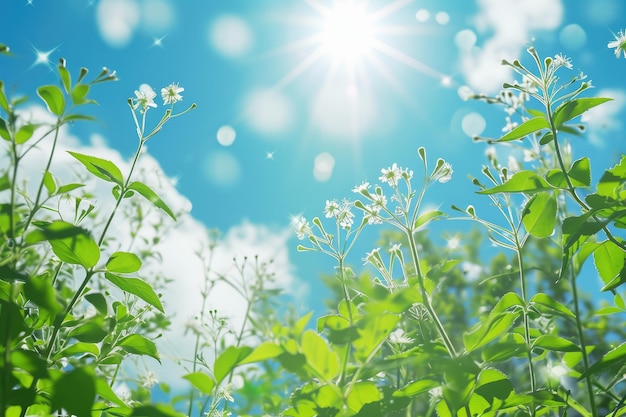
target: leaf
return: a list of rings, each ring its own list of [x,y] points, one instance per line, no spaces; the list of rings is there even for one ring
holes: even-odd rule
[[[597,271],[604,283],[607,284],[615,278],[625,266],[625,254],[623,250],[614,243],[608,240],[604,240],[596,249],[593,254],[594,262]]]
[[[622,366],[626,360],[626,343],[622,343],[622,344],[615,348],[611,350],[606,354],[597,362],[590,367],[585,373],[584,371],[578,379],[581,380],[587,377],[587,376],[597,374],[607,369],[617,365]]]
[[[68,151],[68,153],[74,157],[86,167],[88,171],[97,177],[109,182],[112,182],[122,186],[124,181],[120,169],[111,161],[87,155],[81,154],[76,152]]]
[[[78,84],[74,86],[71,92],[72,101],[77,105],[83,104],[87,102],[86,97],[90,89],[89,85],[83,84]]]
[[[68,93],[69,93],[71,85],[71,76],[69,72],[65,66],[59,64],[58,68],[59,74],[64,88],[67,94]]]
[[[142,264],[141,260],[135,254],[127,252],[114,252],[110,257],[106,264],[106,268],[109,272],[118,273],[130,273],[137,272],[141,268]]]
[[[504,335],[511,327],[515,322],[521,313],[520,309],[515,311],[510,311],[500,312],[495,314],[491,313],[487,318],[485,322],[477,323],[470,331],[463,334],[463,341],[467,352],[473,351]]]
[[[613,99],[610,98],[599,98],[578,98],[561,104],[554,112],[553,119],[554,126],[558,129],[562,124],[578,116],[590,109]]]
[[[95,357],[99,355],[100,351],[98,345],[94,343],[77,342],[68,346],[54,355],[53,359],[56,360],[65,357],[82,354],[89,354]]]
[[[158,404],[154,405],[143,405],[133,408],[132,413],[127,417],[185,417],[185,414],[180,413],[169,406],[164,404]]]
[[[527,231],[532,235],[539,238],[545,238],[551,236],[555,228],[557,207],[556,198],[552,193],[546,192],[541,192],[532,196],[528,201],[524,208],[522,215],[522,221]]]
[[[171,210],[166,204],[151,188],[144,184],[138,181],[131,183],[128,187],[128,189],[135,190],[150,202],[156,207],[164,211],[175,221],[177,220],[174,214]]]
[[[497,342],[484,347],[481,353],[483,360],[487,362],[493,362],[504,361],[514,357],[520,357],[525,355],[527,351],[527,346],[523,337],[517,333],[511,333],[498,340]]]
[[[346,399],[346,403],[348,407],[353,413],[357,413],[367,404],[379,401],[382,399],[381,394],[374,382],[365,381],[361,381],[352,385],[351,389]]]
[[[111,317],[106,319],[101,316],[94,316],[84,321],[80,324],[72,329],[67,335],[81,342],[92,343],[99,343],[110,333],[114,325],[114,321]]]
[[[65,106],[65,102],[63,94],[61,90],[57,86],[53,85],[46,85],[38,88],[37,93],[39,96],[45,103],[49,111],[53,114],[59,116],[64,112]]]
[[[245,359],[240,362],[240,365],[256,362],[264,361],[269,359],[273,359],[280,355],[284,350],[278,345],[272,342],[267,341],[262,343],[253,350]]]
[[[417,380],[410,383],[404,387],[394,392],[393,395],[395,397],[413,397],[423,393],[427,392],[432,389],[440,387],[441,383],[437,380],[431,379],[426,378],[426,379]]]
[[[316,372],[312,376],[318,375],[325,380],[328,381],[337,376],[339,372],[339,357],[336,352],[332,351],[326,341],[313,330],[306,330],[302,336],[301,349],[306,359],[307,365]]]
[[[494,404],[495,399],[504,400],[510,396],[514,391],[513,385],[506,375],[497,370],[488,368],[482,370],[479,375],[476,390],[475,392],[486,400],[490,404]]]
[[[528,170],[518,172],[512,176],[509,180],[502,184],[491,188],[490,189],[478,191],[478,194],[512,193],[516,193],[523,192],[529,194],[537,193],[541,191],[552,190],[553,188],[546,180],[532,171],[526,171]]]
[[[22,144],[28,141],[32,136],[34,132],[36,125],[29,123],[27,123],[19,128],[15,134],[15,140],[16,144]]]
[[[74,190],[75,189],[82,187],[84,187],[84,184],[76,183],[72,183],[70,184],[66,184],[58,187],[57,194],[64,194]]]
[[[33,378],[44,379],[49,377],[47,360],[45,360],[36,353],[34,351],[17,348],[12,350],[10,360],[13,367],[23,370],[29,373]]]
[[[97,378],[96,383],[96,391],[99,396],[108,401],[112,403],[122,407],[126,407],[126,405],[115,393],[110,386],[108,381],[104,378]]]
[[[197,389],[201,392],[208,395],[211,394],[213,389],[215,385],[215,381],[208,375],[204,373],[200,372],[194,372],[183,376],[183,378],[187,380]]]
[[[96,379],[93,371],[89,368],[74,368],[61,376],[54,384],[51,402],[52,410],[56,411],[63,409],[69,414],[79,417],[91,417],[91,413],[96,397]]]
[[[577,352],[581,351],[580,347],[568,340],[558,336],[552,335],[543,335],[536,338],[532,345],[532,348],[540,348],[546,350],[552,351],[569,352]]]
[[[160,358],[156,346],[154,342],[139,334],[132,334],[125,337],[119,341],[118,346],[122,347],[125,351],[132,354],[143,355],[149,356],[155,359],[160,363]]]
[[[358,330],[360,337],[353,342],[353,347],[356,349],[354,354],[356,359],[362,362],[366,361],[371,355],[377,351],[395,328],[400,318],[397,314],[377,314],[379,315],[367,316],[358,323]]]
[[[49,171],[45,171],[43,178],[43,182],[48,192],[48,195],[52,195],[55,193],[56,189],[56,184],[53,177]]]
[[[62,312],[63,306],[56,300],[56,291],[48,274],[43,274],[39,276],[29,276],[24,285],[24,293],[27,298],[39,307],[48,311],[53,315]]]
[[[619,163],[604,172],[597,186],[597,193],[602,196],[609,197],[615,200],[620,200],[624,199],[623,192],[624,194],[623,187],[626,182],[626,155],[623,155]]]
[[[1,108],[7,113],[9,113],[9,104],[6,96],[4,90],[4,82],[0,80],[0,108]],[[0,53],[4,45],[0,44]]]
[[[122,290],[134,295],[138,297],[156,308],[163,313],[165,312],[159,298],[151,286],[139,278],[123,277],[107,272],[105,274],[105,278]]]
[[[591,182],[591,174],[590,161],[588,157],[584,157],[577,160],[572,164],[572,166],[568,172],[568,175],[573,186],[578,187],[586,187],[590,186]]]
[[[438,210],[431,210],[427,212],[420,215],[417,219],[415,223],[415,229],[416,229],[426,224],[435,219],[446,216],[446,214]]]
[[[0,137],[10,142],[11,138],[6,121],[2,118],[0,118]]]
[[[50,223],[39,222],[35,224],[40,230],[30,233],[26,238],[26,243],[31,244],[47,240],[51,246],[53,251],[61,261],[72,264],[82,265],[87,270],[96,265],[100,257],[100,250],[97,244],[91,237],[88,231],[84,229],[63,221],[55,221]]]
[[[528,120],[523,123],[500,138],[495,141],[498,142],[503,142],[512,141],[518,139],[523,138],[529,135],[542,129],[549,129],[549,125],[545,117],[541,116],[542,117],[535,117]]]
[[[244,359],[252,352],[252,348],[245,346],[240,347],[230,346],[215,359],[214,369],[214,374],[217,384],[220,384],[225,377]]]
[[[534,296],[533,296],[529,302],[529,305],[535,308],[543,314],[552,315],[556,315],[564,317],[575,318],[575,314],[568,308],[553,298],[549,295],[542,293],[538,293]]]

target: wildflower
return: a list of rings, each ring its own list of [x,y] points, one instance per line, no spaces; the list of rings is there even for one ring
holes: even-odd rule
[[[366,207],[367,211],[365,215],[364,214],[364,219],[367,223],[371,225],[376,224],[382,224],[382,219],[379,214],[379,209],[375,207],[372,205]]]
[[[353,223],[353,219],[354,215],[351,210],[352,206],[352,202],[345,200],[341,203],[340,210],[336,217],[339,224],[342,228],[346,229],[350,229]]]
[[[397,253],[401,251],[401,244],[399,243],[395,243],[389,248],[389,252],[392,253]]]
[[[327,200],[326,203],[324,211],[326,218],[337,217],[341,210],[340,206],[336,200]]]
[[[310,226],[308,222],[304,217],[300,216],[300,217],[294,220],[295,228],[298,239],[302,240],[306,236],[310,236],[312,233]]]
[[[561,54],[557,54],[554,58],[553,64],[555,67],[555,69],[559,67],[563,66],[568,69],[572,69],[571,59],[566,57],[565,56]]]
[[[141,113],[145,113],[148,109],[150,107],[156,108],[158,106],[154,103],[154,99],[156,96],[156,94],[150,86],[146,84],[142,84],[139,89],[140,90],[135,90],[135,97],[133,107],[135,110],[139,108]]]
[[[608,48],[615,48],[614,52],[617,58],[619,58],[622,51],[626,59],[626,33],[623,31],[621,29],[615,37],[615,40],[608,43]]]
[[[184,91],[185,88],[179,87],[178,83],[173,83],[161,89],[161,94],[164,104],[165,105],[169,104],[173,104],[177,102],[182,100],[180,93]]]
[[[522,170],[520,163],[513,155],[509,155],[508,158],[508,168],[510,172],[516,173]]]
[[[146,374],[141,376],[141,382],[143,387],[149,389],[153,387],[154,385],[158,384],[158,380],[155,375],[152,371],[148,371]]]
[[[408,344],[413,343],[414,339],[408,337],[404,335],[404,331],[402,329],[398,328],[389,335],[389,341],[394,344]]]
[[[366,196],[369,194],[368,189],[370,185],[368,182],[362,182],[362,184],[354,187],[352,191],[355,193],[359,193]]]
[[[383,264],[382,259],[379,252],[381,248],[375,248],[370,252],[366,253],[366,256],[362,259],[364,262],[364,264],[368,264],[368,263],[375,267],[381,266]]]
[[[509,132],[516,128],[518,125],[518,123],[516,122],[512,122],[509,116],[507,116],[506,118],[505,116],[506,124],[502,129],[502,132]]]
[[[402,176],[402,169],[398,167],[396,163],[393,163],[393,165],[386,169],[381,169],[382,176],[379,177],[379,180],[390,185],[391,187],[395,187],[398,185],[398,181]]]
[[[373,206],[378,208],[379,209],[383,208],[387,205],[387,200],[384,194],[377,194],[379,193],[372,195]]]
[[[435,169],[431,175],[430,179],[434,181],[438,181],[441,183],[445,183],[449,181],[452,177],[453,171],[451,164],[447,162],[440,158],[439,158]]]

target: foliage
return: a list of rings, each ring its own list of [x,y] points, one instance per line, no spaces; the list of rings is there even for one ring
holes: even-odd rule
[[[618,319],[626,312],[622,286],[626,281],[626,242],[620,236],[626,226],[626,157],[592,183],[590,158],[574,159],[568,137],[584,134],[577,117],[610,99],[581,96],[592,86],[581,73],[562,84],[556,74],[572,68],[568,59],[560,55],[543,59],[530,47],[531,70],[519,61],[503,62],[522,77],[495,97],[474,94],[475,99],[503,106],[507,114],[505,133],[498,139],[475,138],[488,143],[488,164],[481,169],[483,179],[472,181],[481,200],[489,200],[490,206],[451,207],[451,214],[422,208],[428,187],[446,184],[453,174],[452,165],[439,158],[431,168],[425,148],[417,149],[422,175],[396,165],[381,170],[380,185],[363,183],[353,188],[357,200],[327,200],[324,212],[327,221],[296,219],[296,234],[306,242],[298,250],[327,254],[337,262],[336,273],[323,279],[333,292],[328,313],[316,318],[285,310],[269,264],[242,256],[233,261],[239,279],[222,275],[212,267],[218,236],[199,255],[205,270],[198,316],[186,329],[195,340],[193,357],[180,360],[188,390],[180,394],[163,382],[157,387],[169,404],[155,402],[157,381],[150,372],[135,380],[127,397],[116,391],[129,359],[142,357],[160,364],[161,356],[154,341],[169,324],[159,292],[167,288],[167,277],[140,277],[146,262],[158,262],[159,255],[150,250],[154,241],[135,242],[140,228],[146,226],[145,206],[153,208],[174,222],[178,216],[150,186],[132,177],[145,142],[159,132],[164,124],[194,108],[173,112],[183,90],[174,83],[162,90],[163,103],[170,105],[152,129],[145,129],[156,95],[151,89],[139,89],[128,103],[138,134],[138,147],[127,174],[110,160],[69,151],[84,174],[109,185],[115,203],[108,214],[91,202],[83,180],[64,184],[50,172],[62,126],[92,119],[81,110],[92,102],[91,87],[116,78],[106,67],[92,82],[85,81],[89,71],[81,69],[74,83],[64,60],[58,65],[59,85],[41,85],[36,93],[54,122],[32,120],[20,109],[29,99],[7,96],[0,81],[0,133],[9,163],[0,173],[0,412],[2,416],[48,415],[175,416],[181,415],[386,416],[479,416],[625,415],[626,332]],[[217,284],[227,284],[245,300],[243,323],[232,323],[207,306]],[[371,270],[357,273],[347,264],[363,229],[383,225],[380,243],[362,259]],[[24,157],[45,141],[51,142],[49,156],[33,190],[21,180]],[[435,221],[470,221],[483,229],[449,237],[445,248],[428,235]],[[580,280],[589,280],[591,260],[613,302],[600,305],[580,290]],[[124,251],[109,230],[118,212],[128,217],[130,248]],[[485,237],[499,249],[481,253],[479,242]],[[509,167],[501,165],[497,152],[510,154]],[[167,226],[159,222],[147,225],[157,232]],[[72,202],[73,212],[66,211],[65,201]]]

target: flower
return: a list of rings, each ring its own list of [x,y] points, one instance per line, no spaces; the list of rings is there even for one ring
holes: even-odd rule
[[[299,218],[294,219],[295,228],[298,239],[302,240],[306,236],[310,236],[312,233],[310,226],[308,222],[304,217],[300,216]]]
[[[169,104],[173,104],[177,102],[182,100],[182,95],[178,94],[185,90],[183,89],[185,88],[179,87],[178,83],[173,83],[161,89],[161,94],[164,104],[165,105]]]
[[[382,176],[379,177],[379,180],[390,185],[391,187],[395,187],[398,185],[398,181],[402,176],[403,173],[401,168],[399,168],[395,162],[393,165],[386,169],[381,169]]]
[[[155,375],[152,371],[148,371],[146,374],[141,376],[141,382],[143,387],[149,389],[153,387],[154,385],[158,384],[158,380]]]
[[[369,183],[364,181],[361,185],[355,186],[352,191],[355,193],[359,193],[364,195],[366,196],[369,194],[368,189],[370,185]]]
[[[615,40],[608,43],[608,48],[615,48],[614,52],[617,58],[619,58],[622,51],[626,59],[626,33],[623,31],[621,29],[615,37]]]
[[[327,200],[326,203],[324,211],[325,215],[326,218],[337,217],[340,213],[341,209],[337,201],[335,200]]]
[[[516,122],[512,122],[509,116],[507,116],[506,118],[505,116],[506,124],[502,129],[502,132],[509,132],[516,128],[518,125],[518,123]]]
[[[409,344],[414,342],[414,339],[408,337],[404,335],[404,331],[402,329],[398,328],[389,335],[389,341],[393,344]]]
[[[553,65],[554,63],[556,69],[561,66],[563,66],[568,69],[572,69],[571,59],[566,57],[565,56],[561,54],[557,54],[554,58]]]
[[[135,110],[139,108],[141,113],[145,113],[148,109],[150,107],[156,108],[158,106],[154,103],[154,99],[156,96],[156,94],[150,86],[146,84],[142,84],[139,88],[139,90],[135,90],[135,97],[133,107]]]

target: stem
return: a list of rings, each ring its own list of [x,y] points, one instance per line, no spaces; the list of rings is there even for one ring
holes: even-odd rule
[[[521,254],[522,249],[518,242],[516,242],[517,247],[516,250],[518,261],[520,284],[520,295],[524,304],[523,314],[524,330],[524,336],[526,344],[528,348],[528,353],[527,351],[530,385],[530,391],[534,393],[536,384],[532,356],[531,346],[530,327],[527,306],[527,295],[526,282],[524,272],[524,265],[522,253]]]
[[[424,277],[422,273],[421,268],[419,265],[419,257],[413,236],[409,228],[406,231],[412,256],[415,269],[417,274],[424,305],[429,315],[435,324],[435,326],[447,349],[451,357],[456,357],[456,351],[452,343],[436,313],[431,303],[429,294],[427,293],[424,282]]]
[[[571,267],[570,268],[570,278],[574,307],[575,319],[577,331],[583,359],[583,372],[586,372],[590,366],[585,340],[582,323],[581,324],[578,294],[576,281],[576,277]],[[590,375],[587,375],[585,379],[592,415],[594,417],[598,417],[598,412],[596,408],[595,399],[592,380]]]

